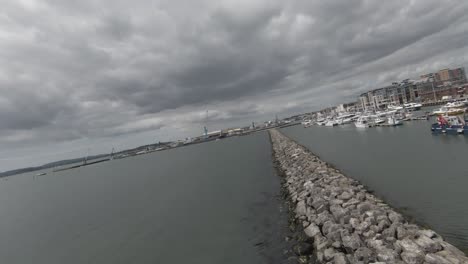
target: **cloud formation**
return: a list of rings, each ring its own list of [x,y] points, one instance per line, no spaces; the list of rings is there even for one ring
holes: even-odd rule
[[[100,150],[127,135],[138,133],[154,134],[149,140],[170,135],[183,137],[199,133],[207,121],[214,128],[236,124],[248,124],[252,121],[270,119],[276,114],[283,115],[314,110],[340,102],[353,100],[360,92],[439,68],[465,66],[468,60],[468,2],[461,0],[413,0],[377,1],[355,0],[304,1],[256,0],[222,0],[96,1],[23,0],[4,3],[0,12],[0,110],[0,168],[19,167],[21,163],[34,163],[32,158],[18,161],[15,165],[2,163],[1,159],[23,149],[23,153],[41,149],[47,152],[58,151],[71,143],[86,140]],[[206,109],[210,115],[206,121]]]

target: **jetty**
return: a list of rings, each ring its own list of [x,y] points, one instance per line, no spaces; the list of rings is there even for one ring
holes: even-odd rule
[[[313,154],[309,150],[290,139],[277,130],[273,129],[269,131],[273,150],[273,158],[279,173],[284,178],[283,186],[292,205],[295,224],[303,228],[307,241],[314,250],[311,254],[300,256],[300,263],[309,263],[313,261],[320,263],[350,264],[359,263],[380,263],[435,264],[468,263],[468,259],[463,252],[444,240],[441,236],[432,230],[420,226],[409,221],[405,217],[383,201],[371,193],[359,182],[346,176]]]

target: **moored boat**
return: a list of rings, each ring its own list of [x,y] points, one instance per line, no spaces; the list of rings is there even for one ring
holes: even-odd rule
[[[446,115],[450,116],[459,115],[465,113],[466,109],[467,108],[450,108],[443,106],[445,107],[442,107],[433,111],[432,114],[437,115],[442,115],[446,116]]]
[[[389,116],[391,117],[388,117],[387,121],[388,125],[393,126],[398,126],[403,124],[402,120],[398,119],[394,116]]]
[[[308,127],[312,125],[312,120],[305,120],[302,122],[301,123],[304,127]]]
[[[445,107],[450,108],[462,108],[466,105],[465,104],[464,102],[450,102],[446,104]]]
[[[402,106],[390,105],[388,105],[387,108],[389,110],[402,110],[403,108]]]
[[[422,105],[423,104],[417,103],[406,103],[405,105],[404,103],[404,108],[410,111],[416,111],[421,109]]]
[[[435,133],[458,134],[463,134],[468,135],[468,126],[466,123],[466,121],[457,116],[444,116],[440,115],[437,120],[437,123],[432,124],[431,129],[432,132]]]
[[[377,117],[375,118],[374,119],[374,123],[376,124],[380,124],[385,123],[385,119],[381,118],[382,117]]]
[[[320,118],[316,120],[316,124],[320,126],[324,126],[326,122],[327,121],[323,118]]]
[[[325,126],[332,127],[338,125],[336,121],[331,119],[329,120],[325,123]]]
[[[468,106],[468,98],[462,101],[464,104],[464,106]]]
[[[353,113],[344,113],[346,114],[341,114],[337,117],[336,122],[337,120],[338,125],[348,124],[353,122],[356,117],[357,116]]]
[[[368,117],[364,116],[362,116],[358,118],[355,123],[354,123],[357,128],[367,128],[371,126],[371,124],[369,122]]]

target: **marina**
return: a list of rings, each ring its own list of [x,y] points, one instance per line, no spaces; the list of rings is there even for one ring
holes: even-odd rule
[[[306,116],[301,123],[304,127],[309,127],[313,125],[332,127],[354,123],[355,128],[387,127],[400,126],[406,122],[417,121],[430,120],[430,117],[435,116],[435,122],[430,126],[430,130],[434,133],[461,134],[468,135],[468,119],[465,115],[468,104],[466,100],[462,101],[461,100],[446,103],[443,107],[437,108],[423,108],[422,104],[412,103],[405,104],[401,106],[395,105],[390,105],[385,109],[361,112],[345,112],[333,113],[327,116],[323,116],[320,112],[310,116]]]

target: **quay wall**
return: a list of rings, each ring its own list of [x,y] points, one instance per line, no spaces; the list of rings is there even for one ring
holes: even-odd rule
[[[312,154],[309,150],[283,135],[275,129],[270,131],[274,160],[278,167],[279,172],[284,178],[284,187],[294,208],[294,217],[297,224],[302,225],[305,235],[309,238],[314,250],[312,256],[319,263],[334,263],[338,264],[355,263],[400,263],[417,264],[421,263],[434,264],[468,263],[468,259],[463,252],[447,242],[436,232],[408,222],[405,218],[380,199],[370,193],[357,181],[349,178],[336,169]]]

